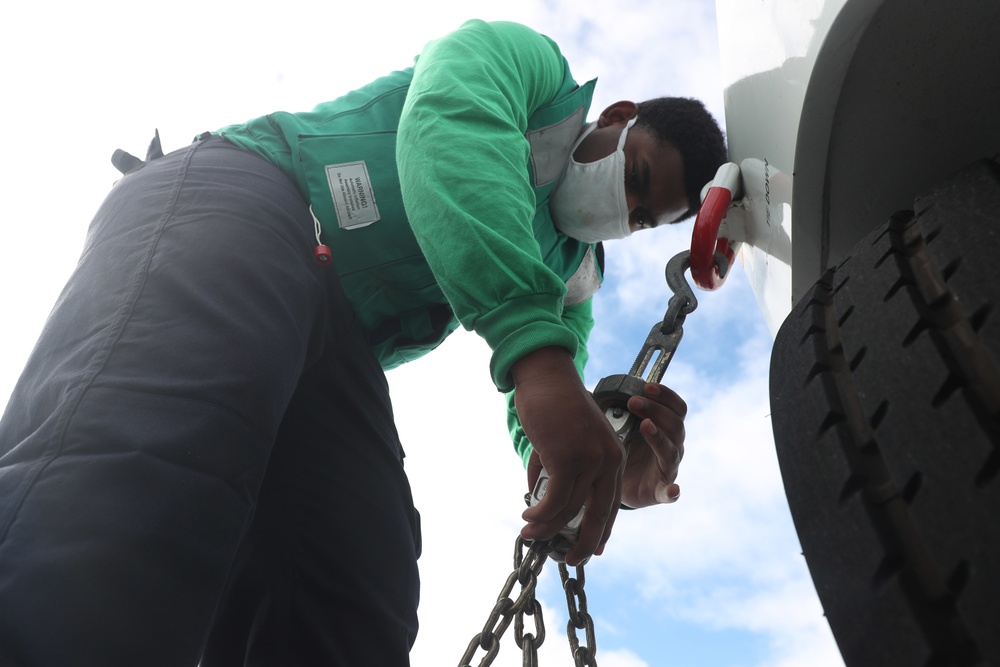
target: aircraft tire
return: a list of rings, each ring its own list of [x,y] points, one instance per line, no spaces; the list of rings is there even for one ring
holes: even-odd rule
[[[982,159],[915,201],[914,210],[897,213],[866,237],[841,264],[828,270],[794,309],[780,329],[772,353],[770,379],[772,422],[784,487],[806,561],[838,647],[848,667],[921,666],[1000,666],[1000,264],[1000,164]]]

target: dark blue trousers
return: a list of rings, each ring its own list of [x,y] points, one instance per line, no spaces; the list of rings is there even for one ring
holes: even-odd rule
[[[209,138],[150,162],[117,182],[92,223],[79,265],[58,300],[0,422],[0,666],[41,666],[406,665],[417,626],[419,523],[403,468],[386,381],[340,288],[334,269],[314,262],[312,219],[296,187],[273,165],[218,138]]]

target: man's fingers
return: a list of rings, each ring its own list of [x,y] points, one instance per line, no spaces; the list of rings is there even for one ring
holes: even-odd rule
[[[681,396],[668,387],[659,384],[651,383],[647,383],[644,387],[644,395],[654,401],[663,405],[675,413],[682,419],[687,416],[687,404]]]
[[[611,508],[612,511],[609,522],[606,524],[604,534],[601,539],[595,554],[602,555],[606,545],[611,535],[611,531],[622,503],[624,470],[628,460],[624,458],[619,469],[613,502]]]
[[[660,470],[671,479],[667,480],[672,482],[683,455],[683,446],[679,445],[653,423],[651,419],[644,419],[640,424],[640,433],[643,439],[650,449],[657,460]]]
[[[670,484],[658,487],[655,493],[655,498],[658,503],[667,504],[675,502],[679,499],[681,490],[679,485],[675,484]]]
[[[528,539],[542,540],[551,538],[566,526],[578,513],[586,498],[586,489],[579,484],[579,478],[567,483],[565,476],[553,476],[548,478],[544,495],[537,505],[527,508],[522,514],[522,519],[529,523],[522,529],[522,536]]]
[[[567,553],[566,559],[567,565],[576,565],[593,555],[609,536],[618,509],[613,503],[618,485],[617,476],[593,485],[593,492],[587,499],[586,511],[581,526],[578,541]]]
[[[620,500],[620,470],[618,474],[587,483],[580,476],[575,479],[572,488],[562,479],[549,478],[545,495],[540,502],[522,513],[522,518],[529,523],[520,532],[525,539],[544,540],[552,538],[567,526],[578,514],[581,506],[585,508],[576,543],[567,551],[566,562],[570,565],[577,565],[593,555],[608,540]]]
[[[668,407],[665,403],[645,397],[631,397],[628,402],[628,409],[641,420],[640,429],[644,439],[653,449],[661,463],[667,465],[679,463],[683,455],[683,447],[685,432],[683,416],[676,410],[680,409],[686,411],[686,406],[680,398],[676,397],[682,404]],[[669,390],[659,385],[647,385],[647,388],[658,387],[665,392]],[[661,392],[657,399],[667,395]]]
[[[531,454],[526,468],[529,492],[533,491],[543,468],[538,456],[537,452],[532,452]]]

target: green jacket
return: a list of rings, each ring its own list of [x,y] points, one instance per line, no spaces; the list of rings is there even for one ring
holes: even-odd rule
[[[427,45],[411,69],[401,70],[303,114],[279,112],[218,131],[222,136],[278,165],[298,186],[322,227],[323,240],[332,250],[334,267],[383,367],[389,369],[434,349],[459,323],[482,336],[492,348],[491,375],[499,390],[511,391],[510,366],[524,354],[543,346],[560,345],[571,351],[581,372],[586,359],[586,341],[593,324],[590,299],[602,279],[595,248],[556,232],[548,210],[548,194],[561,173],[589,109],[595,81],[577,87],[555,42],[519,24],[470,21],[454,32]],[[527,446],[515,418],[511,424],[521,457],[527,457]]]

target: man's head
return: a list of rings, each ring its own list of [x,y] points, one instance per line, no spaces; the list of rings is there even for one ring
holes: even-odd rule
[[[624,146],[625,160],[625,190],[630,226],[633,231],[683,220],[697,213],[702,186],[713,178],[718,168],[727,158],[723,135],[717,123],[700,101],[688,98],[666,97],[649,100],[638,104],[628,101],[617,102],[604,110],[598,119],[596,128],[582,140],[572,156],[580,163],[596,162],[617,150],[618,140],[629,121],[638,116],[634,125],[629,129]]]
[[[689,203],[689,209],[679,220],[695,215],[700,205],[700,194],[704,185],[711,181],[720,166],[727,161],[727,152],[723,134],[718,124],[701,101],[692,98],[662,97],[643,102],[638,105],[638,119],[635,126],[653,135],[662,143],[670,145],[677,149],[682,157],[684,189]]]

